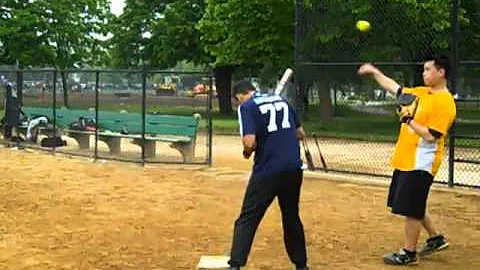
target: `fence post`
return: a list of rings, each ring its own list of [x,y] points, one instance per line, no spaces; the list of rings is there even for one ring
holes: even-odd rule
[[[294,59],[295,65],[299,60],[300,62],[300,53],[299,48],[300,50],[301,41],[303,37],[303,33],[302,29],[303,25],[302,23],[303,11],[303,0],[296,0],[295,3],[295,24],[294,54]]]
[[[95,141],[94,156],[94,160],[97,160],[98,158],[98,142],[99,136],[98,132],[99,122],[99,74],[100,76],[99,71],[96,71],[95,74],[95,122],[96,126],[95,131]]]
[[[294,48],[294,63],[295,73],[293,82],[295,91],[295,104],[296,110],[298,114],[303,120],[304,116],[304,109],[306,104],[304,102],[305,88],[305,84],[302,83],[301,73],[299,70],[300,63],[303,59],[300,49],[304,35],[304,23],[303,19],[304,5],[304,0],[295,0],[295,20],[294,27],[295,25]]]
[[[212,129],[212,102],[213,94],[213,73],[209,73],[209,87],[210,87],[208,92],[207,111],[207,121],[208,129],[207,127],[208,137],[208,154],[207,161],[210,167],[212,164],[212,146],[213,148],[212,141],[213,134]]]
[[[455,124],[454,122],[450,131],[449,140],[449,148],[448,167],[448,186],[453,188],[454,184],[454,167],[455,159],[454,161],[455,149]]]
[[[57,128],[56,121],[57,117],[56,112],[56,92],[57,74],[57,70],[56,68],[53,72],[53,86],[52,93],[53,99],[52,103],[53,119],[53,133],[56,138],[57,132]],[[56,150],[55,143],[52,149],[52,150],[55,155]]]
[[[17,97],[18,101],[20,101],[23,105],[23,93],[24,75],[24,70],[25,69],[21,68],[17,70],[16,79],[16,83]]]
[[[452,0],[451,19],[452,30],[451,41],[451,59],[452,65],[450,77],[451,88],[450,90],[453,95],[457,94],[458,65],[459,60],[458,57],[459,28],[458,16],[459,8],[459,0]],[[455,122],[450,130],[449,141],[449,160],[448,186],[453,188],[454,184],[454,173],[455,141]]]
[[[147,76],[146,72],[145,67],[143,67],[142,72],[142,132],[141,137],[142,141],[141,154],[142,164],[144,167],[145,163],[145,131],[146,111],[146,76]]]

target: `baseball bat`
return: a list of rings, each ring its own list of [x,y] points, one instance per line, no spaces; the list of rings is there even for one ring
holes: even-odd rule
[[[322,153],[320,149],[316,134],[314,132],[313,135],[315,141],[316,147],[317,145],[318,153],[319,153],[322,165],[326,173],[327,171],[328,173],[328,169],[326,163],[326,162]]]
[[[310,152],[305,138],[301,140],[304,148],[304,152],[307,162],[307,166],[309,170],[314,170],[315,166],[314,167],[313,159]]]
[[[275,96],[276,95],[280,95],[283,91],[285,88],[285,86],[288,81],[292,76],[293,75],[293,71],[291,68],[287,68],[283,74],[274,91]]]

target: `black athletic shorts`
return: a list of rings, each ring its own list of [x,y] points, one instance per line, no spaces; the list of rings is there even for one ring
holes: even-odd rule
[[[428,172],[423,170],[405,171],[396,170],[393,172],[392,183],[391,181],[388,197],[387,206],[391,208],[392,213],[418,219],[423,220],[425,216],[427,199],[431,185],[432,185],[434,177]]]

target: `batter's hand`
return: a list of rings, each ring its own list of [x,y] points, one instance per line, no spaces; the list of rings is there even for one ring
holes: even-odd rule
[[[249,159],[253,152],[253,151],[246,149],[244,149],[243,152],[243,156],[245,159]]]

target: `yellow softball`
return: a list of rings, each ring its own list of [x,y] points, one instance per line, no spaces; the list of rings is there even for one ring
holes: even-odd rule
[[[359,20],[358,22],[357,20],[356,27],[357,29],[362,32],[366,32],[370,30],[371,26],[369,22],[365,20]]]

